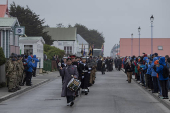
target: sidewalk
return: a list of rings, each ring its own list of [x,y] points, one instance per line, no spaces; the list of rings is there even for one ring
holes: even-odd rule
[[[44,74],[40,74],[35,77],[32,78],[32,86],[21,86],[21,90],[15,91],[17,92],[11,92],[13,93],[8,92],[8,88],[7,87],[1,88],[0,89],[0,102],[4,101],[8,99],[18,95],[32,89],[45,83],[56,79],[60,76],[59,75],[58,71],[54,72],[49,72]]]
[[[170,98],[170,92],[168,92],[168,95],[169,99],[161,99],[157,96],[160,94],[156,93],[152,93],[152,91],[150,91],[140,84],[138,83],[140,82],[135,80],[135,76],[132,75],[132,80],[144,89],[146,90],[144,91],[146,91],[159,101],[161,103],[166,106],[166,107],[170,109],[170,100],[169,102]],[[122,71],[125,72],[125,71],[122,67]]]

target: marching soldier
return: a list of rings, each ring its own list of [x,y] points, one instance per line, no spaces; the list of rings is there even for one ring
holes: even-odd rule
[[[63,64],[62,62],[60,67],[64,68],[65,67],[67,66],[66,61],[67,57],[63,57]],[[62,82],[63,84],[64,76],[61,76],[61,70],[58,71],[60,71],[60,75],[62,78]]]
[[[79,76],[78,78],[81,82],[81,68],[79,64],[76,59],[77,59],[75,55],[70,55],[72,61],[72,65],[77,68],[77,69]],[[78,91],[76,91],[75,96],[76,97],[80,96],[78,95]]]
[[[74,104],[74,98],[75,92],[68,89],[67,86],[69,82],[72,78],[73,77],[77,79],[79,75],[78,74],[77,68],[76,67],[72,65],[72,62],[70,58],[67,58],[67,67],[61,68],[63,67],[60,67],[61,71],[61,75],[65,77],[64,78],[62,88],[62,92],[61,97],[66,97],[67,101],[67,106],[73,106]]]
[[[101,70],[102,74],[105,74],[105,62],[103,57],[102,62],[102,67],[101,65],[102,72]]]
[[[82,65],[81,63],[82,74],[81,87],[85,93],[86,96],[88,93],[89,77],[89,73],[88,75],[89,69],[89,68],[86,62],[86,57],[82,57]]]

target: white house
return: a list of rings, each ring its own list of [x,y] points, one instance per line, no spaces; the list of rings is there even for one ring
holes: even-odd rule
[[[46,32],[48,32],[48,35],[50,35],[53,41],[54,41],[52,45],[53,46],[54,46],[60,49],[65,51],[66,54],[73,54],[77,55],[77,52],[79,48],[79,46],[77,38],[77,28],[72,27],[68,28],[53,28],[47,27],[43,30]]]
[[[84,50],[84,46],[85,48],[85,55],[88,56],[89,50],[89,44],[88,43],[81,35],[77,34],[77,38],[79,47],[77,55],[80,56],[82,56],[81,52],[82,50],[82,46],[83,48],[83,52]]]
[[[15,27],[19,27],[20,26],[17,18],[15,17],[7,17],[3,18],[0,18],[0,47],[2,47],[6,58],[10,58],[8,57],[12,54],[11,53],[19,54],[19,36],[17,35],[15,35]]]
[[[40,61],[37,65],[37,69],[39,69],[39,73],[42,73],[43,65],[44,64],[43,60],[44,62],[43,58],[44,60],[43,56],[44,46],[43,46],[45,43],[44,39],[41,37],[21,37],[19,38],[19,42],[20,50],[21,54],[30,55],[36,55]]]

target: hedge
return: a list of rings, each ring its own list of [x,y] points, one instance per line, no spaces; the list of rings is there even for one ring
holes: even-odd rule
[[[0,66],[6,63],[6,59],[2,48],[0,46]]]

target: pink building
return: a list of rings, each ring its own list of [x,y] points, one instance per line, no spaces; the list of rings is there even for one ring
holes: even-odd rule
[[[121,57],[126,56],[131,56],[131,49],[132,45],[133,47],[132,52],[133,50],[133,55],[138,56],[139,56],[139,38],[133,38],[133,46],[132,44],[132,39],[130,38],[121,38],[120,41],[120,55]],[[153,53],[158,53],[158,54],[163,56],[168,55],[170,56],[170,38],[153,38]],[[151,38],[140,38],[140,56],[144,54],[141,53],[151,54]]]

